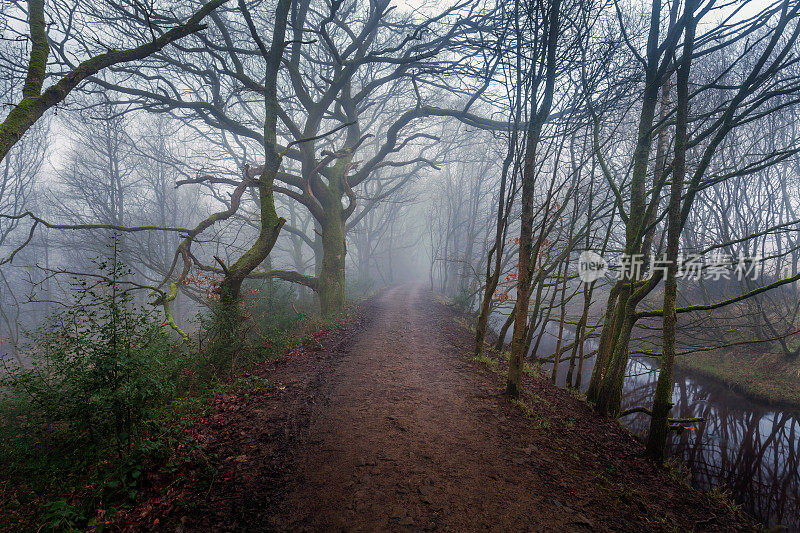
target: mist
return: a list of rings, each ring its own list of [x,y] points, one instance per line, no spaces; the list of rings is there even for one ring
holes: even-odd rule
[[[54,530],[430,530],[750,530],[763,526],[800,530],[800,55],[800,1],[596,0],[405,2],[389,0],[120,0],[0,0],[0,530]],[[525,487],[525,497],[510,498],[512,487]]]

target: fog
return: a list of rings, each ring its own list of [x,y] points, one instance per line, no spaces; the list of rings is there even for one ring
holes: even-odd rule
[[[239,339],[273,342],[305,317],[333,318],[388,287],[420,283],[469,318],[477,358],[488,351],[508,358],[506,394],[519,396],[527,364],[543,364],[542,378],[581,392],[601,416],[629,421],[656,463],[673,454],[690,462],[696,486],[734,488],[733,498],[764,523],[799,528],[795,425],[800,387],[800,120],[800,4],[796,1],[497,1],[430,2],[279,0],[202,1],[0,0],[0,354],[4,359],[0,389],[16,392],[35,361],[51,377],[73,355],[50,357],[64,334],[116,321],[121,309],[153,322],[174,355],[212,362],[208,374],[233,376]],[[717,465],[734,461],[701,447],[702,466],[687,460],[684,427],[705,436],[707,421],[766,413],[792,419],[774,451],[784,494],[778,503],[754,488],[756,481]],[[731,456],[764,440],[730,439]],[[704,416],[693,406],[709,393],[714,407]],[[720,384],[743,395],[716,394]]]

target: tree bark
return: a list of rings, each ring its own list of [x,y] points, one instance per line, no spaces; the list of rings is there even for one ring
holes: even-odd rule
[[[525,339],[532,273],[533,208],[535,177],[535,166],[538,146],[543,126],[549,115],[553,99],[556,74],[556,53],[559,23],[560,0],[556,0],[551,4],[547,29],[541,40],[546,41],[546,62],[545,85],[540,106],[530,122],[527,134],[526,145],[522,176],[521,220],[517,288],[517,294],[514,311],[514,326],[511,351],[509,359],[506,393],[513,398],[518,398],[520,391],[523,363],[525,355]],[[535,92],[536,83],[533,83],[534,91],[530,98],[531,104],[535,110],[537,100]]]
[[[32,44],[26,78],[20,102],[15,105],[0,125],[0,161],[3,160],[13,145],[17,143],[24,133],[51,108],[63,101],[76,86],[87,78],[110,66],[144,58],[160,50],[169,44],[185,36],[201,30],[206,26],[200,23],[206,16],[228,0],[213,0],[206,3],[184,24],[174,27],[152,41],[135,48],[124,50],[112,50],[86,60],[43,92],[41,91],[46,74],[46,66],[49,53],[49,47],[47,41],[44,8],[44,0],[29,0],[29,30]]]
[[[673,178],[670,190],[670,202],[668,208],[668,223],[666,259],[668,263],[665,284],[663,310],[663,346],[660,369],[655,392],[649,433],[646,450],[648,455],[657,462],[662,462],[669,428],[669,413],[672,407],[673,369],[676,351],[675,342],[677,323],[676,302],[679,241],[682,227],[681,212],[681,198],[686,172],[687,132],[688,124],[689,78],[693,49],[695,26],[694,12],[697,7],[696,0],[687,0],[685,6],[686,27],[683,50],[683,58],[678,68],[676,78],[677,103],[673,169]]]
[[[322,232],[322,241],[323,255],[318,280],[318,294],[320,302],[320,309],[323,316],[330,316],[341,312],[345,303],[345,257],[346,253],[345,234],[345,222],[342,217],[341,208],[338,213],[335,205],[331,209],[327,210]]]
[[[224,277],[220,287],[220,310],[221,342],[230,343],[234,338],[236,329],[239,325],[239,318],[240,295],[242,282],[266,259],[274,246],[285,220],[277,215],[273,194],[273,184],[280,166],[282,155],[278,152],[277,137],[277,119],[279,111],[279,105],[277,93],[277,80],[282,56],[286,46],[285,37],[288,13],[293,0],[279,0],[276,9],[276,19],[272,39],[271,48],[264,58],[266,62],[264,139],[265,161],[258,180],[258,189],[260,204],[260,227],[259,234],[252,246],[232,265],[225,270]],[[249,24],[251,19],[242,0],[240,6]],[[259,39],[252,25],[251,30],[254,39]]]

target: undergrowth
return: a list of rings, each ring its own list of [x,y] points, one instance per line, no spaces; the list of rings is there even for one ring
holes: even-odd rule
[[[266,379],[248,373],[255,363],[280,356],[296,345],[319,345],[318,334],[339,325],[344,317],[327,320],[312,317],[292,307],[293,288],[271,280],[246,283],[234,344],[221,353],[213,338],[221,319],[215,308],[199,318],[202,333],[190,350],[166,331],[153,310],[135,305],[126,280],[132,275],[124,265],[114,261],[98,261],[96,278],[74,280],[71,303],[30,334],[31,344],[23,349],[33,363],[4,360],[5,373],[0,380],[0,531],[75,531],[90,528],[101,532],[117,510],[130,506],[143,486],[147,472],[178,472],[186,463],[210,465],[189,427],[208,412],[217,396],[234,393],[246,396],[272,387]]]
[[[498,372],[498,361],[484,353],[482,353],[479,355],[471,357],[473,361],[477,362],[482,363],[487,366],[487,368],[493,372]]]

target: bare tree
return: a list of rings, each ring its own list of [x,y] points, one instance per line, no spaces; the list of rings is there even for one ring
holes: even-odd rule
[[[30,41],[30,56],[25,70],[24,83],[18,94],[15,88],[10,98],[20,98],[4,118],[0,128],[0,161],[5,158],[11,148],[33,124],[43,116],[46,111],[64,101],[68,94],[82,82],[102,70],[114,65],[143,59],[185,36],[202,30],[205,26],[201,24],[202,19],[227,0],[211,0],[190,16],[184,23],[175,25],[158,36],[153,35],[154,26],[149,26],[151,39],[143,44],[125,49],[105,51],[75,65],[70,65],[71,70],[46,88],[44,86],[48,74],[47,67],[50,50],[44,0],[28,0],[26,9],[19,7],[14,16],[27,18],[28,33],[24,37]],[[151,13],[142,15],[143,19],[160,19],[163,23],[168,21]],[[62,45],[68,36],[69,26],[60,30],[66,33],[59,37]],[[13,63],[13,58],[4,58],[3,63]]]

